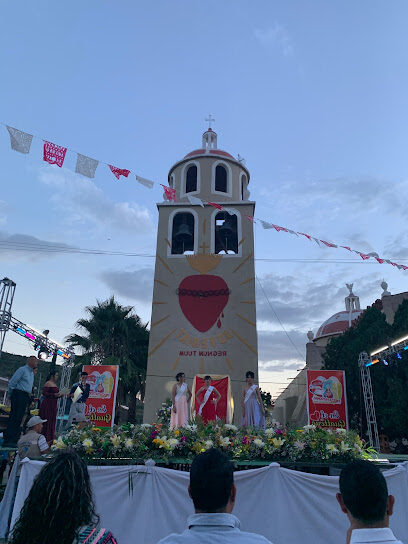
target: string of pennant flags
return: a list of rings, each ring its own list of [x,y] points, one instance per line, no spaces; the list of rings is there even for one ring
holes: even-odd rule
[[[127,169],[121,168],[87,156],[44,139],[40,138],[43,142],[43,161],[61,167],[63,166],[67,151],[76,152],[77,158],[75,172],[86,177],[93,179],[97,168],[100,163],[107,165],[117,180],[122,176],[128,178],[132,172]],[[244,214],[245,219],[255,224],[259,222],[264,229],[268,230],[273,229],[278,232],[284,232],[298,237],[301,236],[307,238],[310,242],[314,242],[320,247],[341,248],[358,255],[364,260],[374,259],[380,264],[386,263],[404,271],[408,270],[408,266],[394,262],[388,259],[382,258],[375,252],[365,253],[345,245],[340,245],[315,237],[311,235],[274,224],[261,219],[250,216]],[[35,136],[5,124],[0,123],[7,128],[10,138],[11,149],[24,154],[30,153],[32,141]],[[191,205],[199,205],[203,207],[206,204],[235,216],[235,210],[214,202],[204,200],[192,195],[186,195]],[[176,189],[166,185],[160,184],[164,191],[164,196],[167,201],[176,203]],[[138,183],[151,190],[156,183],[133,173]]]
[[[43,142],[43,160],[48,163],[62,168],[68,150],[77,154],[77,158],[75,172],[89,178],[94,179],[96,170],[100,163],[107,165],[114,176],[119,180],[121,176],[127,178],[131,172],[130,170],[118,167],[90,157],[74,151],[70,148],[61,146],[47,140],[40,138]],[[30,154],[32,141],[35,136],[10,126],[2,124],[6,127],[10,137],[11,148],[15,151],[25,154]],[[155,183],[134,173],[137,182],[151,190]]]

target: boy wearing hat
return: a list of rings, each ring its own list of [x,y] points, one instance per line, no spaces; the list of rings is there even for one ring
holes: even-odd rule
[[[49,446],[45,438],[41,433],[43,425],[47,420],[42,419],[38,416],[32,416],[27,423],[27,432],[19,440],[17,444],[20,460],[26,457],[39,457],[44,454],[49,452],[50,450]]]

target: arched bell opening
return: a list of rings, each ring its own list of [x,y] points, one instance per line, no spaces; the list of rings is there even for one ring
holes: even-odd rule
[[[236,214],[231,215],[226,212],[221,212],[216,214],[215,219],[215,243],[214,248],[216,254],[220,253],[231,254],[238,254],[238,222]]]
[[[176,214],[173,218],[171,248],[171,253],[175,255],[194,254],[194,235],[195,219],[192,213],[182,212]]]

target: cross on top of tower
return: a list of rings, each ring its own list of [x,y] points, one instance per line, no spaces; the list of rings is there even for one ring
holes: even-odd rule
[[[211,125],[212,122],[215,122],[215,118],[212,118],[212,115],[210,114],[209,113],[208,117],[205,118],[205,121],[209,123],[208,129],[211,129],[212,128]]]

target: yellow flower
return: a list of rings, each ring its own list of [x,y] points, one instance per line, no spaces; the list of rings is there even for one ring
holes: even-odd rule
[[[121,443],[121,437],[115,434],[111,436],[110,439],[114,447],[119,447]]]
[[[281,438],[273,438],[271,442],[272,442],[273,446],[278,449],[284,444],[285,440]]]
[[[179,436],[180,432],[180,431],[176,429],[174,432],[175,436]]]
[[[92,432],[101,432],[101,429],[97,427],[93,427],[92,430]]]

